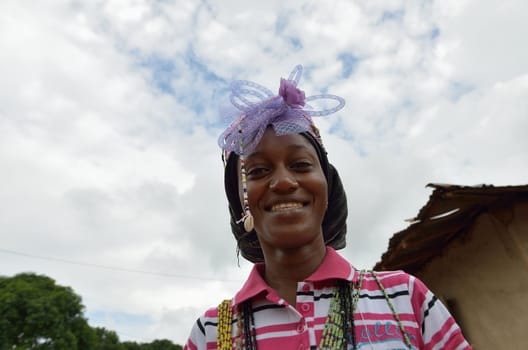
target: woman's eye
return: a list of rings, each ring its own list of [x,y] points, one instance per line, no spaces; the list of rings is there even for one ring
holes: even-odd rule
[[[267,169],[263,167],[254,167],[249,169],[248,168],[247,175],[250,176],[254,177],[259,176],[265,174]]]
[[[291,166],[291,168],[301,170],[303,170],[311,168],[312,164],[311,162],[305,161],[296,161],[298,162],[294,162]]]

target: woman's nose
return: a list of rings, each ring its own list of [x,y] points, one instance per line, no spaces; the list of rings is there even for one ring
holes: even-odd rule
[[[288,169],[280,168],[275,170],[273,175],[270,181],[269,188],[274,191],[285,192],[289,192],[296,189],[298,187],[298,183],[296,179],[292,173]]]

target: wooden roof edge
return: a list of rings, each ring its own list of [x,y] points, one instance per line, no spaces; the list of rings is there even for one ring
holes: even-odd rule
[[[382,267],[385,260],[389,259],[393,261],[393,257],[397,252],[398,248],[407,236],[413,232],[417,231],[419,227],[423,226],[429,215],[427,215],[434,204],[435,201],[443,199],[446,192],[448,193],[458,191],[474,193],[480,193],[492,191],[498,196],[497,200],[501,202],[500,198],[503,198],[506,193],[509,197],[513,195],[512,199],[516,197],[528,199],[528,185],[506,186],[483,185],[469,186],[456,185],[452,184],[430,183],[425,186],[430,187],[434,189],[430,196],[428,202],[420,210],[413,222],[405,229],[395,233],[389,240],[387,250],[382,255],[380,261],[375,264],[374,269]],[[489,202],[487,205],[481,206],[477,212],[490,209]],[[475,216],[472,214],[470,221],[473,222]],[[450,241],[457,238],[456,234]]]
[[[451,192],[460,191],[472,193],[489,192],[528,192],[528,184],[519,185],[515,185],[497,186],[490,184],[464,185],[449,184],[443,183],[429,183],[424,187],[428,187],[441,190],[445,192]]]
[[[424,265],[434,258],[442,254],[447,246],[453,241],[465,235],[469,232],[470,228],[469,224],[467,225],[459,225],[443,235],[438,234],[433,237],[425,238],[420,241],[413,241],[405,242],[394,247],[383,254],[381,260],[376,263],[373,270],[386,270],[401,269],[409,273],[408,266],[418,264]],[[479,215],[474,213],[472,215]],[[445,236],[443,240],[442,236]]]
[[[414,223],[418,224],[425,219],[431,217],[430,213],[435,202],[435,200],[444,199],[449,196],[455,195],[459,197],[466,195],[500,196],[516,195],[528,196],[528,185],[520,185],[498,186],[482,184],[471,186],[440,183],[428,183],[426,186],[434,189],[429,197],[428,201],[419,211],[415,218],[413,218]]]

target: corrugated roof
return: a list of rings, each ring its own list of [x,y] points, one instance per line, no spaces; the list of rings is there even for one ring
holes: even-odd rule
[[[375,265],[374,270],[392,270],[401,269],[409,273],[414,273],[420,269],[429,261],[440,254],[453,240],[463,237],[471,226],[478,215],[491,209],[510,206],[515,201],[528,201],[528,185],[495,187],[491,185],[464,186],[445,184],[428,184],[427,187],[432,187],[434,190],[425,206],[420,210],[416,218],[410,219],[412,223],[409,227],[393,235],[389,242],[388,250],[382,255],[381,260]]]

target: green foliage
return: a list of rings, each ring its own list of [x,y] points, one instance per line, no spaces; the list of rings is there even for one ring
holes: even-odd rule
[[[155,340],[149,344],[147,345],[149,346],[144,349],[147,350],[182,350],[182,347],[178,345],[173,344],[170,340],[164,339],[162,340]]]
[[[124,350],[143,350],[142,345],[141,345],[136,342],[126,341],[122,343]]]
[[[96,345],[94,349],[97,350],[125,350],[125,347],[120,343],[119,338],[116,332],[108,330],[104,328],[95,328],[95,331],[97,339]]]
[[[79,296],[69,287],[56,285],[54,280],[45,276],[28,273],[24,273],[11,277],[0,277],[0,350],[157,350],[182,350],[181,346],[173,343],[169,340],[156,340],[150,343],[121,342],[116,332],[102,328],[93,328],[89,326],[84,316],[84,307]]]
[[[156,340],[150,343],[143,343],[139,344],[135,342],[126,342],[122,343],[124,347],[123,350],[183,350],[182,346],[177,345],[166,339]]]
[[[0,277],[0,346],[0,350],[13,348],[47,350],[66,350],[87,349],[93,346],[96,336],[83,316],[83,307],[80,297],[74,293],[71,288],[56,285],[54,280],[48,277],[31,274],[20,274],[10,278]]]

